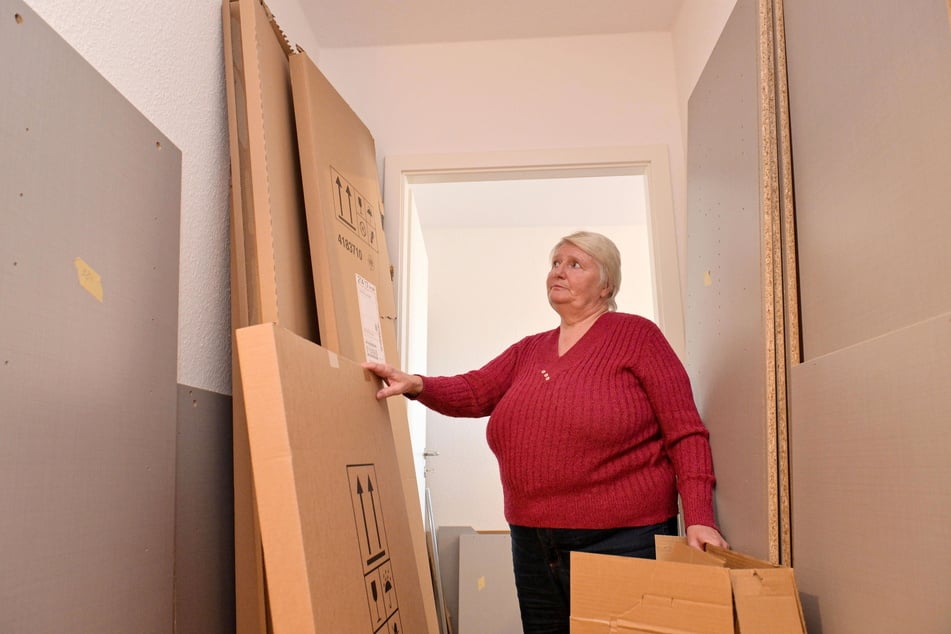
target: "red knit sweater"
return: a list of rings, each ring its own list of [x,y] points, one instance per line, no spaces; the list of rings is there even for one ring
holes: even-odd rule
[[[650,320],[634,315],[610,312],[603,314],[565,355],[558,357],[558,328],[524,338],[479,370],[451,377],[423,377],[424,388],[417,399],[425,405],[448,416],[489,417],[487,440],[498,460],[508,523],[525,526],[555,528],[604,528],[651,525],[677,514],[676,492],[681,494],[685,523],[713,526],[712,493],[715,481],[707,433],[696,408],[685,369],[658,328]]]

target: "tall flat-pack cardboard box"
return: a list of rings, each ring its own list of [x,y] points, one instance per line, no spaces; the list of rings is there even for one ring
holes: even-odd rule
[[[689,547],[681,537],[657,537],[657,560],[649,560],[574,552],[571,556],[571,634],[643,633],[660,634],[805,634],[806,630],[793,571],[737,552],[716,548],[703,552]]]
[[[420,579],[395,447],[392,441],[387,407],[374,398],[380,384],[357,364],[272,323],[238,329],[236,336],[267,580],[273,632],[293,634],[404,634],[432,632],[428,612],[432,611],[429,577]]]
[[[382,223],[382,206],[374,140],[368,129],[305,53],[300,51],[290,56],[289,61],[303,180],[303,188],[318,310],[318,321],[321,345],[353,360],[395,360],[395,301]]]
[[[374,139],[365,125],[303,50],[290,55],[289,64],[300,159],[321,346],[354,361],[384,361],[398,367],[395,296],[383,227],[382,203]],[[430,571],[405,400],[393,398],[387,400],[392,436],[401,473],[406,506],[413,521],[410,531],[421,579],[429,577]],[[433,588],[429,582],[420,590],[428,596],[430,632],[438,629]]]

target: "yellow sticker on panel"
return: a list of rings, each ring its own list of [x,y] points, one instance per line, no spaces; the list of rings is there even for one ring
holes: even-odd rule
[[[88,292],[100,302],[103,302],[103,289],[101,276],[89,265],[82,259],[82,258],[78,257],[73,261],[77,272],[79,284]]]

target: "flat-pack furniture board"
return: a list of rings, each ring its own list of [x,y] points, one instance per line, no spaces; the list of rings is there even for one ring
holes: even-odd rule
[[[179,245],[182,152],[22,0],[9,0],[0,15],[0,287],[0,617],[0,632],[171,632],[174,626],[174,566]]]
[[[766,558],[770,551],[770,497],[767,419],[770,389],[764,348],[768,335],[763,317],[762,214],[760,200],[760,138],[756,131],[760,120],[758,6],[754,0],[738,0],[689,100],[688,207],[686,323],[687,327],[687,366],[697,403],[710,431],[717,479],[716,503],[719,523],[733,546]]]
[[[946,1],[924,0],[909,4],[802,0],[784,3],[802,305],[803,362],[790,370],[790,391],[793,512],[793,558],[810,628],[827,632],[950,632],[949,588],[951,584],[951,461],[951,388],[951,248],[951,156],[947,149],[951,143],[951,38]]]

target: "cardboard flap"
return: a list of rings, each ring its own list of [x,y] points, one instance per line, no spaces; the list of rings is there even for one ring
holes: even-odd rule
[[[727,568],[736,569],[767,568],[778,568],[778,566],[768,561],[763,560],[735,551],[714,546],[708,545],[705,551],[710,555],[723,560]]]
[[[657,561],[587,553],[571,552],[572,583],[571,604],[572,634],[623,632],[707,632],[711,634],[732,634],[733,630],[732,595],[728,571],[714,566],[696,566],[682,563]]]
[[[798,591],[792,568],[776,568],[730,570],[730,574],[733,591],[738,629],[741,634],[803,634],[805,628]]]
[[[661,561],[666,561],[722,567],[726,566],[723,559],[691,547],[687,545],[685,538],[676,536],[655,535],[656,560]]]

